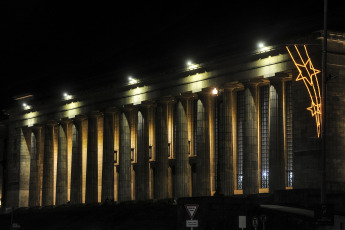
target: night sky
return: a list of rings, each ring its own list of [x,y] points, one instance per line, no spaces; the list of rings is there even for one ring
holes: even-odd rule
[[[233,52],[255,49],[258,41],[262,41],[269,45],[276,43],[290,36],[323,29],[323,1],[275,1],[275,5],[270,1],[229,1],[220,3],[200,1],[192,1],[181,3],[174,1],[161,1],[161,3],[151,3],[147,1],[122,3],[114,0],[114,4],[86,1],[81,4],[57,1],[47,3],[33,0],[19,2],[13,1],[6,5],[2,3],[1,7],[4,12],[1,17],[4,39],[3,45],[1,75],[0,111],[13,103],[13,96],[25,93],[33,93],[36,98],[51,96],[60,97],[64,90],[72,93],[82,89],[83,82],[92,82],[100,76],[107,75],[107,81],[118,82],[124,81],[129,75],[139,77],[151,72],[163,72],[170,68],[183,67],[188,59],[198,62],[206,61],[223,50],[233,50]],[[342,1],[329,1],[329,29],[345,32],[345,9],[339,5]]]

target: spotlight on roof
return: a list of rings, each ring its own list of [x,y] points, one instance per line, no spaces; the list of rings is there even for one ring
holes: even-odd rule
[[[66,100],[70,100],[74,97],[73,96],[65,92],[63,95],[64,99]]]
[[[196,69],[200,66],[197,64],[195,64],[191,61],[187,61],[186,65],[187,63],[187,70],[189,70],[187,71]]]
[[[138,82],[138,80],[130,76],[129,75],[128,80],[130,85],[137,84]]]
[[[264,44],[266,43],[261,42],[260,41],[257,45],[259,52],[264,52],[269,50],[269,47]]]
[[[23,105],[24,110],[28,110],[31,109],[31,106],[25,103],[21,104]]]

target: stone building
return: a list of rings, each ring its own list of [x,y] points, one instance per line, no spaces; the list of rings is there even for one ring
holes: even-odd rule
[[[4,207],[23,207],[52,205],[102,202],[108,199],[118,201],[174,198],[194,196],[213,196],[217,194],[231,195],[271,193],[277,190],[298,189],[319,189],[321,184],[320,163],[320,141],[318,134],[317,115],[310,102],[317,99],[309,97],[307,87],[299,78],[300,74],[291,57],[297,54],[293,45],[287,45],[294,54],[290,56],[285,43],[270,47],[263,47],[249,53],[224,54],[202,63],[189,63],[186,68],[166,73],[154,73],[150,76],[135,80],[123,85],[110,85],[36,102],[30,94],[18,99],[18,105],[8,109],[9,118],[0,122],[0,196]],[[328,41],[328,72],[336,77],[328,81],[327,108],[327,141],[326,146],[327,192],[345,192],[345,34],[331,32]],[[309,56],[308,69],[312,61],[315,70],[321,70],[321,33],[316,33],[309,37],[298,40],[298,44],[308,43],[307,47]],[[304,53],[296,57],[296,62],[308,61]],[[321,72],[317,76],[321,83]],[[303,46],[297,45],[303,51]]]

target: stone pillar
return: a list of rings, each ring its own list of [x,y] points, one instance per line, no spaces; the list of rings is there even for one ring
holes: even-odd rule
[[[88,121],[86,115],[77,115],[74,120],[74,128],[72,128],[72,159],[71,182],[71,203],[76,204],[85,203],[86,183],[86,177],[87,155],[87,143],[88,125]]]
[[[19,165],[19,207],[28,207],[29,203],[29,196],[30,176],[30,167],[31,159],[30,155],[31,145],[31,129],[27,127],[17,129],[19,140]]]
[[[243,194],[255,194],[259,193],[259,187],[258,148],[258,94],[257,83],[253,82],[246,83],[246,87],[244,94],[245,105],[244,128],[243,161]]]
[[[182,105],[186,102],[182,103],[180,100],[175,107],[176,111],[175,113],[176,117],[174,120],[176,123],[176,151],[175,149],[176,157],[176,164],[175,168],[176,172],[175,179],[175,197],[185,197],[189,196],[189,188],[188,167],[189,163],[188,148],[188,131],[186,113],[186,108]],[[185,100],[182,97],[181,100]]]
[[[119,160],[119,188],[118,197],[119,201],[126,201],[131,200],[132,196],[131,195],[131,171],[132,173],[131,166],[131,138],[130,125],[128,119],[131,111],[127,108],[121,112],[120,117],[120,127],[119,150],[118,156]]]
[[[284,132],[285,128],[284,117],[284,109],[285,81],[286,79],[282,77],[275,77],[271,79],[270,94],[270,135],[269,158],[269,188],[270,192],[274,192],[276,190],[281,190],[285,189],[286,181],[285,157],[286,153],[284,146]]]
[[[115,120],[114,125],[115,123],[114,138],[114,162],[114,200],[118,201],[119,182],[119,148],[120,136],[120,119],[121,111],[117,111],[119,112],[115,113]]]
[[[18,207],[19,195],[19,189],[18,191],[19,183],[19,163],[20,149],[21,129],[15,127],[15,124],[11,123],[8,126],[8,137],[7,146],[8,152],[4,156],[7,161],[5,165],[4,178],[4,183],[5,187],[3,191],[3,198],[2,202],[5,207]]]
[[[136,106],[131,105],[127,105],[125,109],[125,110],[129,111],[128,115],[128,119],[130,128],[131,142],[131,200],[135,200],[136,198],[136,193],[135,195],[136,189],[136,172],[134,166],[137,162],[137,150],[138,152],[137,143],[137,135],[138,129],[137,131],[138,121],[138,111]]]
[[[188,144],[188,158],[194,155],[194,147],[193,149],[194,141],[194,137],[193,133],[194,129],[193,102],[193,101],[197,99],[197,94],[188,92],[181,94],[181,99],[185,109],[186,113],[187,128]],[[192,171],[191,166],[188,159],[187,171],[188,171],[189,196],[192,196],[193,192],[193,189],[196,190],[196,188],[192,186]]]
[[[43,166],[43,162],[44,144],[42,136],[42,131],[43,127],[40,125],[35,125],[32,129],[35,139],[34,137],[35,144],[34,142],[35,147],[34,149],[31,145],[31,154],[30,175],[30,179],[29,206],[32,207],[39,206],[41,205],[42,193],[42,188]],[[33,143],[33,140],[30,141]]]
[[[222,124],[220,128],[223,135],[223,139],[220,144],[219,165],[219,178],[220,186],[219,184],[220,194],[228,196],[233,195],[235,186],[236,178],[236,164],[234,164],[236,161],[236,155],[234,150],[236,145],[235,139],[234,137],[236,133],[235,129],[233,129],[237,126],[232,124],[236,122],[236,106],[236,97],[235,95],[238,90],[243,90],[244,86],[240,83],[236,82],[232,82],[225,85],[223,95],[223,110],[221,116]]]
[[[215,146],[214,107],[214,98],[211,91],[212,89],[208,88],[205,89],[198,95],[200,99],[198,100],[197,111],[197,139],[198,153],[196,165],[197,178],[198,190],[197,196],[208,196],[212,195],[215,191],[215,176],[216,172],[215,151]]]
[[[88,133],[87,162],[87,166],[86,181],[87,179],[86,188],[86,203],[96,203],[101,202],[102,177],[103,150],[103,117],[102,113],[98,112],[93,112],[95,113],[90,114],[88,118]]]
[[[65,204],[70,200],[71,171],[72,142],[72,120],[67,118],[63,118],[60,125],[59,130],[58,151],[57,174],[57,182],[56,201],[56,205]]]
[[[102,202],[107,199],[114,200],[114,167],[115,135],[115,124],[116,120],[115,119],[118,115],[119,111],[115,109],[110,109],[104,113],[104,133],[103,156],[103,164],[102,195]]]
[[[137,181],[136,186],[136,196],[137,200],[145,200],[150,199],[150,184],[154,181],[150,181],[150,175],[149,154],[149,146],[151,146],[151,150],[153,155],[153,147],[150,143],[151,136],[150,135],[150,128],[154,125],[150,122],[152,114],[152,110],[154,110],[154,104],[151,102],[143,102],[140,108],[140,112],[138,114],[137,140],[137,169],[136,176],[137,174],[136,181]]]
[[[43,173],[43,177],[42,200],[42,205],[45,206],[51,205],[55,205],[56,189],[56,184],[57,162],[57,154],[58,132],[58,123],[54,121],[49,121],[45,126],[45,133],[44,154]]]
[[[156,160],[157,164],[155,189],[156,193],[157,199],[163,199],[168,198],[168,166],[169,168],[168,155],[169,157],[168,148],[168,108],[170,104],[174,103],[173,97],[163,97],[159,102],[156,112],[156,122],[157,127],[156,132]]]

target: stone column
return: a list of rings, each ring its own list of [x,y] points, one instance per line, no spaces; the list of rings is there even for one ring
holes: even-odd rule
[[[215,152],[215,148],[214,111],[214,98],[212,94],[212,89],[208,88],[202,91],[199,95],[200,100],[198,100],[197,111],[197,139],[198,153],[196,165],[197,178],[198,190],[197,196],[208,196],[212,195],[215,191],[215,175],[216,171]]]
[[[131,191],[131,171],[132,173],[131,166],[131,134],[130,125],[128,119],[131,112],[130,108],[124,108],[120,115],[120,127],[119,150],[118,156],[119,160],[119,188],[118,197],[119,201],[127,201],[132,199]]]
[[[88,133],[87,166],[87,170],[86,177],[87,181],[86,186],[86,203],[94,203],[101,202],[102,177],[103,150],[103,114],[99,112],[95,112],[90,114],[88,118]]]
[[[108,110],[104,114],[104,133],[103,156],[103,164],[102,195],[102,202],[107,199],[114,200],[114,162],[115,140],[115,124],[116,120],[115,119],[119,112],[120,111],[113,108]]]
[[[42,188],[43,166],[44,144],[44,143],[42,135],[42,131],[43,127],[40,125],[35,125],[32,129],[35,139],[35,149],[33,154],[33,149],[31,145],[32,152],[31,150],[30,178],[30,180],[29,205],[30,207],[39,206],[41,205],[42,193]]]
[[[182,101],[186,110],[187,129],[188,135],[188,155],[189,157],[194,156],[194,149],[193,147],[195,143],[194,142],[194,134],[193,136],[194,128],[194,116],[193,111],[194,113],[193,101],[197,99],[197,94],[188,92],[184,93],[181,94],[181,95],[183,99]],[[188,174],[189,182],[188,180],[189,188],[189,196],[192,196],[193,192],[193,189],[194,189],[194,194],[196,189],[195,187],[193,188],[192,177],[192,171],[191,166],[188,159]]]
[[[51,205],[55,205],[56,187],[57,160],[57,154],[58,132],[58,123],[54,121],[49,121],[45,126],[45,133],[44,154],[43,173],[43,177],[42,200],[42,205],[45,206]]]
[[[285,167],[286,163],[286,152],[284,146],[284,133],[285,127],[284,116],[285,112],[284,105],[285,97],[284,99],[285,91],[285,81],[289,78],[285,77],[276,77],[269,79],[271,80],[270,93],[270,131],[269,162],[269,188],[270,192],[274,192],[276,190],[281,190],[285,189],[286,181],[286,171]]]
[[[236,115],[235,116],[236,110],[236,101],[236,95],[235,97],[236,92],[244,88],[243,84],[237,82],[233,82],[225,85],[223,95],[223,114],[221,114],[222,124],[220,128],[223,135],[224,140],[220,143],[219,168],[219,180],[220,184],[219,189],[221,194],[228,196],[233,195],[234,191],[234,185],[236,181],[236,173],[234,165],[234,162],[236,162],[236,155],[234,149],[236,143],[234,136],[234,127],[237,126],[232,124],[237,121],[235,121]]]
[[[72,141],[72,159],[71,182],[71,203],[76,204],[85,203],[86,183],[86,177],[87,155],[87,145],[88,123],[87,116],[83,115],[77,115],[74,120],[74,126],[72,136],[73,136]]]
[[[135,195],[136,189],[136,170],[134,166],[137,162],[137,150],[138,152],[137,143],[137,135],[138,129],[137,131],[138,121],[138,108],[135,106],[131,105],[127,105],[125,109],[129,111],[128,121],[129,121],[131,140],[131,200],[135,200],[136,198],[136,193]]]
[[[169,165],[168,158],[169,155],[168,150],[168,108],[169,104],[175,103],[172,97],[165,97],[158,101],[158,104],[156,114],[156,156],[156,160],[157,164],[155,189],[156,193],[157,199],[163,199],[168,198],[168,169]]]
[[[136,176],[137,174],[136,181],[137,181],[136,185],[136,196],[137,200],[146,200],[150,198],[150,185],[152,181],[150,181],[150,172],[149,157],[150,135],[150,127],[154,125],[150,122],[152,114],[152,109],[153,111],[155,105],[151,102],[147,101],[148,102],[143,102],[140,108],[140,115],[138,114],[137,140],[137,169]],[[153,152],[153,148],[151,151]]]
[[[183,104],[186,105],[185,98],[181,98],[181,101],[178,102],[175,107],[176,111],[175,113],[176,117],[174,120],[176,123],[176,151],[175,149],[176,157],[176,164],[175,168],[176,172],[175,179],[175,197],[185,197],[189,196],[189,186],[188,167],[189,163],[188,148],[188,128],[186,114],[186,107],[183,106]]]
[[[70,195],[71,173],[71,162],[72,148],[71,144],[72,140],[72,120],[67,118],[63,118],[60,125],[59,130],[58,152],[57,173],[57,182],[56,203],[57,205],[64,204],[70,201]]]
[[[259,193],[258,153],[258,109],[257,105],[258,93],[257,84],[250,82],[246,84],[246,88],[244,94],[245,105],[244,128],[243,161],[243,194],[255,194]]]
[[[30,167],[31,159],[30,155],[31,145],[31,129],[27,127],[25,127],[17,129],[19,140],[19,155],[20,153],[19,160],[19,207],[28,207],[29,203],[29,197],[30,175]]]
[[[259,118],[259,107],[258,85],[262,83],[266,83],[267,80],[263,79],[253,79],[245,83],[246,88],[244,93],[245,101],[244,129],[243,158],[243,194],[255,194],[259,193],[260,184],[259,163],[259,149],[258,151],[259,137],[258,132],[259,128],[258,124]]]

